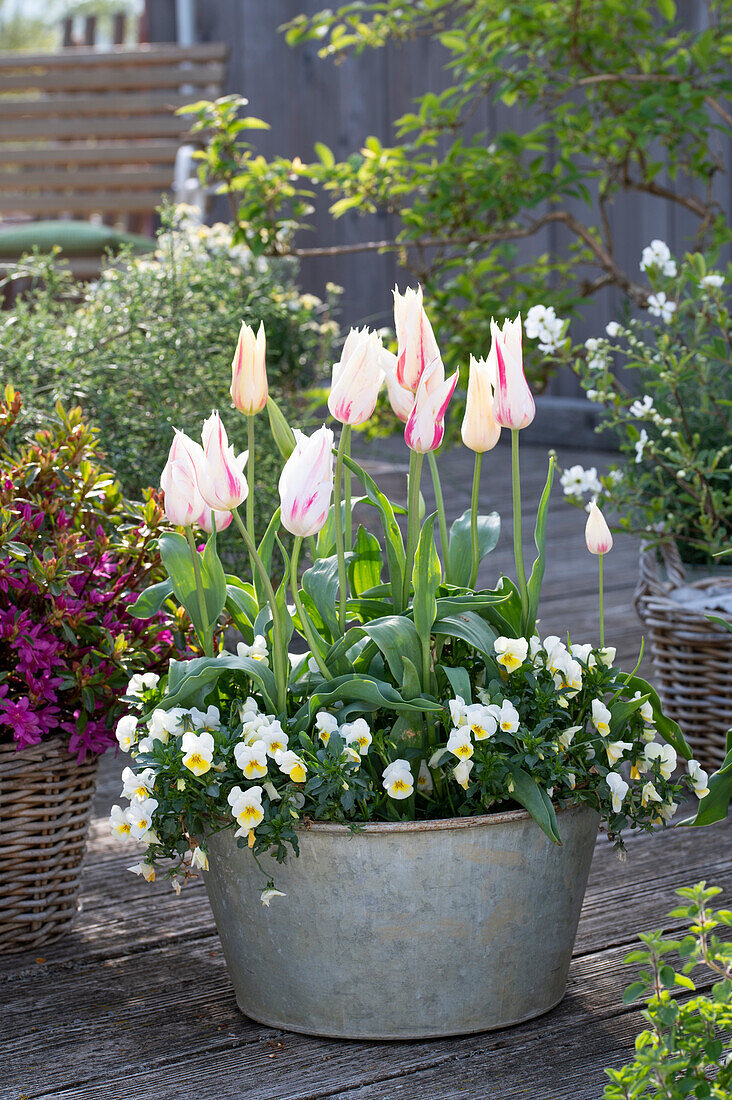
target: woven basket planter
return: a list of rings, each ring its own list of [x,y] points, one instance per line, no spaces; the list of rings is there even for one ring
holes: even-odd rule
[[[0,744],[0,953],[32,950],[60,937],[67,932],[74,916],[92,801],[96,785],[98,758],[79,765],[61,738],[53,738],[19,752],[14,745]]]
[[[654,681],[666,714],[680,725],[696,759],[707,769],[716,770],[725,758],[727,730],[732,726],[732,634],[711,621],[701,612],[683,606],[668,597],[672,589],[689,584],[676,546],[664,544],[661,551],[668,580],[661,579],[657,550],[645,548],[641,552],[639,581],[635,594],[635,602],[654,664]],[[690,586],[700,590],[719,585],[732,587],[732,577],[716,576],[695,582]]]

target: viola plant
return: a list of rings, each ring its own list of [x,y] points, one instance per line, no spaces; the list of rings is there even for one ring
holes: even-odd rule
[[[394,294],[398,349],[395,356],[368,330],[350,332],[334,370],[329,409],[341,426],[337,447],[332,429],[324,425],[309,436],[292,430],[266,390],[260,351],[265,339],[244,331],[234,358],[232,395],[259,393],[244,403],[250,422],[248,454],[235,455],[217,412],[204,423],[202,445],[177,432],[162,479],[168,518],[184,530],[163,534],[158,544],[169,578],[141,595],[131,612],[139,617],[154,616],[168,599],[177,599],[191,617],[202,656],[172,660],[167,677],[129,698],[132,710],[118,725],[118,740],[134,764],[123,773],[128,807],[114,806],[111,828],[119,837],[143,841],[146,853],[132,869],[150,879],[163,867],[177,885],[208,863],[208,839],[215,830],[232,829],[262,867],[265,905],[278,893],[261,857],[298,851],[298,830],[314,820],[362,824],[469,816],[524,807],[553,842],[561,843],[561,810],[578,805],[592,806],[618,845],[627,826],[648,830],[671,819],[683,792],[707,795],[707,775],[694,763],[678,726],[663,715],[655,690],[636,674],[621,672],[600,628],[598,645],[536,633],[553,462],[537,509],[534,562],[526,569],[521,529],[520,432],[534,419],[534,401],[523,372],[521,318],[492,326],[493,343],[484,359],[473,358],[462,438],[476,456],[472,506],[448,526],[436,457],[458,374],[447,379],[420,290]],[[410,452],[407,509],[392,503],[350,453],[350,430],[369,419],[384,383]],[[503,428],[511,431],[516,583],[503,575],[494,589],[477,587],[478,566],[499,539],[500,517],[478,512],[482,456],[496,446]],[[257,420],[263,409],[285,463],[279,482],[280,504],[258,545],[253,537],[251,479]],[[252,563],[253,583],[225,574],[216,545],[225,527],[238,530]],[[610,548],[600,513],[588,522],[587,547],[601,558]],[[242,635],[234,653],[223,649],[215,626],[226,611]],[[353,506],[368,503],[381,522],[381,538],[363,526],[353,531]],[[437,511],[424,516],[420,490],[425,453],[435,489]],[[275,580],[271,562],[277,546],[285,568]],[[675,778],[679,756],[688,762],[688,774]],[[208,534],[204,547],[197,546],[196,525]],[[283,530],[293,537],[290,551],[282,543]]]

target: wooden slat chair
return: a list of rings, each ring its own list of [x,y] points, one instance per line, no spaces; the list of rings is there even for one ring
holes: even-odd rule
[[[176,108],[202,98],[215,98],[221,94],[228,48],[224,43],[182,47],[163,45],[114,48],[106,51],[74,47],[52,54],[0,53],[0,265],[6,265],[36,244],[46,250],[58,243],[81,278],[98,272],[100,254],[117,241],[130,241],[142,250],[150,246],[154,210],[173,185],[176,158],[183,143],[190,143],[188,118],[174,114]]]

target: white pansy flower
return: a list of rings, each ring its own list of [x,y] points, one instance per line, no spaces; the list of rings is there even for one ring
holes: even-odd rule
[[[569,698],[577,694],[582,687],[582,678],[583,672],[582,667],[578,661],[571,657],[566,650],[560,657],[555,658],[555,666],[554,679],[557,689],[566,693]]]
[[[658,809],[658,813],[663,820],[670,821],[678,808],[678,804],[672,800],[668,800],[661,805]]]
[[[502,666],[510,673],[521,667],[528,657],[528,642],[525,638],[511,639],[504,637],[498,637],[494,643],[494,649],[497,661]]]
[[[541,642],[538,634],[534,634],[529,640],[529,655],[532,660],[536,660],[542,649]]]
[[[663,800],[651,781],[646,782],[641,791],[641,802],[642,806],[647,807],[653,802],[661,803]]]
[[[269,907],[274,897],[283,897],[287,896],[285,892],[280,891],[275,888],[270,886],[263,890],[260,895],[260,900],[263,906]]]
[[[368,724],[364,718],[358,718],[354,722],[344,724],[341,730],[341,734],[347,746],[356,746],[360,755],[366,754],[372,742],[372,735]]]
[[[630,751],[633,747],[632,743],[621,741],[616,741],[612,742],[607,742],[605,746],[607,754],[608,766],[612,768],[619,762],[625,753]]]
[[[612,798],[612,808],[614,813],[620,813],[623,801],[628,791],[629,786],[619,773],[613,772],[609,772],[606,777],[606,782],[610,790]]]
[[[452,729],[446,747],[449,752],[461,759],[468,759],[473,755],[474,747],[472,742],[470,728],[466,725]]]
[[[279,720],[275,720],[260,729],[261,740],[264,744],[268,758],[275,759],[278,752],[284,751],[288,748],[289,740],[287,735],[283,730]]]
[[[673,299],[668,299],[664,292],[659,292],[648,297],[648,312],[653,316],[660,317],[664,323],[669,323],[676,311],[676,303]]]
[[[137,774],[130,767],[125,767],[121,775],[123,787],[120,795],[128,799],[142,801],[150,795],[154,786],[155,774],[153,769],[148,768]]]
[[[616,652],[616,647],[605,647],[597,650],[597,658],[599,662],[607,667],[612,667],[615,660]]]
[[[119,719],[116,727],[115,734],[117,740],[120,748],[123,752],[129,752],[131,748],[135,743],[138,720],[134,715],[126,715]]]
[[[382,781],[387,794],[396,800],[405,799],[413,793],[414,787],[413,779],[409,763],[403,759],[397,759],[389,764],[384,770],[382,776]]]
[[[644,722],[648,725],[652,724],[654,720],[653,708],[649,700],[647,698],[638,710]],[[633,699],[637,699],[641,698],[641,692],[638,691],[634,694]]]
[[[557,736],[557,743],[560,749],[566,751],[577,733],[583,728],[580,726],[573,726],[561,731],[563,732]]]
[[[594,699],[591,705],[592,723],[599,734],[604,737],[608,737],[610,730],[611,712],[601,699]]]
[[[141,861],[136,864],[129,866],[127,870],[144,878],[146,882],[154,882],[156,873],[154,866],[144,861]]]
[[[545,638],[543,642],[543,647],[546,654],[546,665],[549,670],[553,672],[558,671],[561,667],[566,657],[567,651],[566,646],[558,636],[550,635]]]
[[[417,777],[417,789],[424,794],[431,794],[433,790],[433,780],[432,775],[426,761],[422,760]]]
[[[716,273],[711,273],[700,279],[700,284],[707,289],[718,289],[722,287],[725,281],[724,276]]]
[[[262,803],[263,788],[257,784],[243,791],[238,785],[232,788],[227,797],[233,815],[237,823],[241,828],[241,832],[237,829],[236,836],[243,835],[256,828],[264,818]]]
[[[668,744],[660,744],[656,742],[652,742],[646,745],[644,752],[644,761],[648,767],[652,766],[654,762],[658,761],[660,773],[665,780],[670,779],[677,765],[677,756],[676,752],[672,746]]]
[[[250,696],[242,703],[240,703],[238,708],[240,720],[242,723],[250,721],[254,718],[261,716],[259,706],[254,698]]]
[[[430,768],[435,768],[439,766],[448,752],[447,747],[443,746],[434,751],[428,762]]]
[[[574,790],[576,786],[576,777],[574,773],[568,773],[565,777],[565,781],[567,785],[570,790]]]
[[[275,760],[280,770],[290,778],[293,782],[300,783],[306,782],[307,774],[307,770],[304,762],[300,756],[290,749],[277,754]]]
[[[209,863],[207,853],[201,846],[197,846],[192,850],[191,859],[191,867],[205,870],[209,870]]]
[[[515,733],[518,731],[520,723],[520,716],[518,711],[514,705],[510,700],[504,699],[500,705],[493,705],[491,709],[497,721],[499,727],[502,732]]]
[[[141,699],[143,693],[156,687],[160,678],[158,674],[152,673],[138,674],[132,676],[127,686],[125,694],[130,697]]]
[[[248,657],[261,662],[268,667],[269,663],[266,639],[263,635],[256,635],[251,646],[243,642],[237,643],[237,656],[241,658]]]
[[[318,711],[316,717],[315,732],[323,744],[327,744],[331,735],[338,731],[338,721],[333,715],[325,711]]]
[[[131,838],[131,828],[126,811],[120,805],[114,805],[111,809],[109,821],[109,825],[112,835],[119,839],[126,840]]]
[[[268,765],[266,743],[262,740],[258,740],[250,744],[238,743],[234,749],[234,755],[237,766],[247,779],[261,778],[267,775]]]
[[[497,729],[498,718],[494,707],[478,704],[471,704],[466,710],[466,724],[476,741],[479,741],[493,737]]]
[[[158,740],[165,745],[171,734],[175,735],[180,732],[180,728],[188,718],[189,712],[184,708],[176,707],[166,711],[159,708],[154,710],[148,725],[149,734],[153,740]]]
[[[692,759],[687,763],[688,774],[693,786],[697,798],[701,799],[705,797],[709,794],[708,779],[707,773],[696,760]]]
[[[470,759],[461,759],[453,770],[453,776],[459,784],[466,790],[469,784],[469,778],[474,762]]]
[[[219,709],[215,705],[210,705],[205,712],[197,708],[191,708],[190,713],[191,722],[195,729],[218,730],[221,725],[221,721]]]
[[[130,825],[130,834],[134,839],[149,842],[154,839],[151,835],[153,815],[158,806],[158,801],[152,797],[132,802],[127,811],[127,819]]]
[[[182,764],[198,777],[210,771],[212,763],[214,748],[214,741],[212,736],[207,730],[198,734],[192,731],[188,731],[183,736],[181,743],[181,749],[184,754]]]
[[[466,723],[466,718],[467,706],[462,696],[458,695],[453,699],[449,700],[449,711],[452,723],[454,727],[458,727]]]
[[[571,656],[582,662],[591,669],[595,667],[596,662],[595,657],[592,651],[593,648],[591,643],[579,644],[574,643],[570,647]]]

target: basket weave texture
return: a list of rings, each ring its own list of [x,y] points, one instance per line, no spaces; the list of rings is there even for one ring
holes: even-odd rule
[[[32,950],[64,935],[68,930],[75,913],[80,874],[98,768],[98,757],[79,765],[61,738],[53,738],[18,752],[14,745],[0,744],[0,953]]]
[[[701,612],[681,605],[670,598],[669,593],[675,588],[689,584],[675,544],[663,544],[661,551],[668,580],[661,579],[657,548],[644,548],[641,553],[639,582],[635,594],[635,603],[651,652],[655,673],[654,685],[657,689],[666,714],[679,724],[695,757],[705,768],[714,770],[722,764],[726,751],[726,732],[732,725],[732,634],[710,620]],[[732,586],[732,577],[717,576],[693,582],[692,587],[703,590],[712,586]]]

